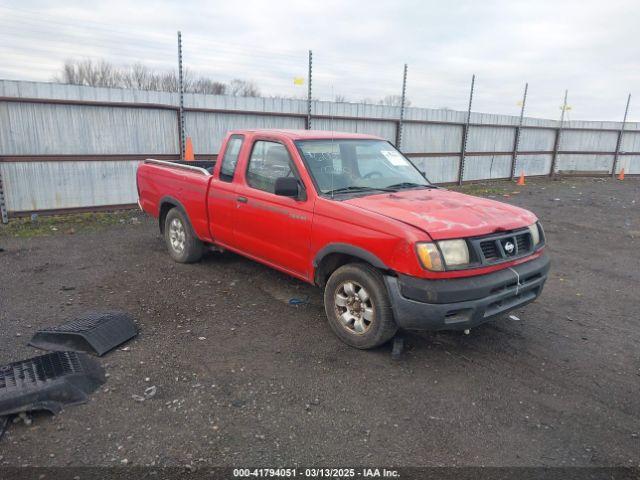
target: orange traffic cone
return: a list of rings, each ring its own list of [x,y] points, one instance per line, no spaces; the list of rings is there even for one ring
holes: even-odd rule
[[[517,182],[517,185],[521,186],[525,185],[525,180],[524,173],[521,173]]]
[[[625,173],[624,168],[622,168],[617,178],[619,179],[617,180],[624,180],[625,177]]]
[[[193,161],[195,160],[193,148],[192,141],[190,137],[186,137],[185,152],[185,161]]]

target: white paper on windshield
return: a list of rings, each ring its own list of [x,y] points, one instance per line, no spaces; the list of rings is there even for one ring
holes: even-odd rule
[[[407,160],[397,151],[388,151],[382,150],[381,152],[389,161],[392,165],[397,166],[407,166],[408,164]]]

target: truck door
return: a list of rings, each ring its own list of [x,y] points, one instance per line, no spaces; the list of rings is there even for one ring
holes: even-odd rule
[[[236,219],[234,231],[234,245],[250,256],[303,278],[307,278],[311,274],[308,260],[313,212],[313,203],[303,182],[288,147],[279,141],[257,138],[253,142],[247,163],[237,183],[236,194]],[[298,179],[301,193],[298,198],[279,196],[274,194],[276,178],[292,176]]]
[[[244,135],[233,134],[224,145],[222,154],[217,158],[220,165],[215,171],[208,194],[208,213],[211,235],[214,241],[224,244],[233,244],[233,228],[235,220],[236,206],[236,197],[235,193],[236,185],[233,181],[244,142]]]

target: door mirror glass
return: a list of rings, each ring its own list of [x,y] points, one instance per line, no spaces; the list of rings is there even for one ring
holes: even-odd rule
[[[294,177],[280,177],[275,180],[274,194],[287,197],[297,198],[299,194],[299,187],[298,180]]]

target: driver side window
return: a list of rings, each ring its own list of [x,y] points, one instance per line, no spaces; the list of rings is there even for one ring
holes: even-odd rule
[[[232,182],[238,160],[240,149],[242,145],[244,136],[240,135],[233,135],[228,142],[222,160],[220,172],[219,176],[221,181]]]
[[[278,177],[295,177],[294,169],[292,160],[285,146],[280,143],[260,140],[255,142],[252,151],[247,168],[246,176],[247,182],[251,187],[271,193],[275,193],[275,182]]]

